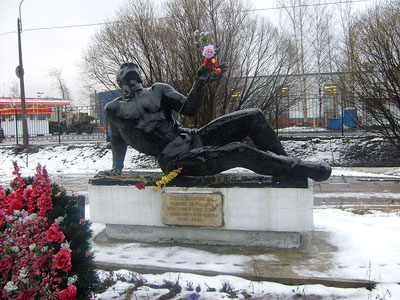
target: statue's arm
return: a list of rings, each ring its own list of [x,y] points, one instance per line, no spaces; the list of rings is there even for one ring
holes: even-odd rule
[[[191,91],[187,97],[178,92],[172,87],[166,84],[162,84],[163,94],[163,100],[165,105],[168,106],[180,114],[192,117],[196,115],[200,108],[203,103],[204,93],[204,84],[198,80],[196,80],[192,87]]]
[[[211,79],[210,76],[212,72],[208,70],[206,66],[202,65],[197,72],[197,77],[188,96],[186,97],[174,89],[170,86],[164,90],[163,96],[166,98],[166,102],[171,105],[172,109],[181,114],[192,117],[196,115],[203,103],[204,99],[205,90],[204,88],[208,82],[213,81],[220,79],[227,70],[227,64],[223,64],[219,66],[223,69],[222,70],[221,74]]]

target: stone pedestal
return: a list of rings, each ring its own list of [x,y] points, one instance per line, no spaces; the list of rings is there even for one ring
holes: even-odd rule
[[[230,245],[288,248],[299,247],[301,234],[313,230],[313,198],[312,185],[306,181],[292,182],[275,182],[269,177],[255,174],[225,173],[214,176],[176,178],[161,191],[155,191],[150,186],[164,174],[156,172],[133,172],[114,177],[97,176],[89,181],[89,191],[90,213],[92,222],[106,223],[106,233],[109,238],[142,242],[175,242],[180,243]],[[140,182],[139,176],[144,176],[149,182],[144,190],[137,189],[135,184]]]

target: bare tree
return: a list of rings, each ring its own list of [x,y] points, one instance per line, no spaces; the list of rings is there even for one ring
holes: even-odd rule
[[[353,10],[351,3],[340,4],[340,21],[341,39],[338,47],[340,54],[335,60],[339,76],[336,80],[335,84],[336,84],[340,93],[342,103],[342,107],[346,103],[347,105],[355,107],[357,106],[355,94],[355,87],[353,75],[353,65],[351,57],[354,50],[352,39],[352,29],[354,26],[356,19],[356,15]]]
[[[349,61],[351,76],[345,77],[352,81],[347,83],[347,87],[354,85],[354,93],[358,102],[365,112],[363,119],[370,118],[369,129],[375,129],[381,134],[387,138],[400,150],[400,22],[400,0],[388,0],[381,4],[377,4],[355,20],[351,27],[348,42],[349,47],[347,53],[348,62]]]
[[[221,48],[216,60],[227,62],[230,68],[224,79],[216,83],[207,85],[205,101],[201,111],[191,123],[196,126],[204,124],[222,114],[243,108],[255,103],[266,110],[273,109],[264,102],[265,92],[276,93],[285,82],[284,78],[290,72],[293,62],[290,42],[265,20],[259,19],[249,13],[249,7],[243,0],[169,0],[164,3],[162,14],[158,15],[150,1],[140,0],[130,2],[119,12],[117,20],[106,25],[97,33],[84,58],[85,64],[84,68],[92,79],[111,89],[116,88],[115,79],[116,71],[121,63],[128,61],[136,62],[141,68],[146,84],[151,84],[157,81],[168,82],[185,95],[189,92],[198,67],[202,64],[203,58],[201,54],[204,46],[211,43]],[[273,78],[266,75],[280,75]]]
[[[310,11],[310,32],[309,32],[311,47],[311,52],[313,55],[313,68],[317,74],[318,96],[318,110],[320,125],[323,118],[322,114],[323,110],[323,86],[326,82],[326,79],[320,74],[325,73],[332,73],[333,71],[332,64],[333,48],[334,38],[332,32],[332,16],[331,12],[325,4],[326,0],[318,0],[313,4],[315,4]],[[333,78],[331,78],[331,83],[333,82]]]
[[[62,76],[62,72],[61,70],[57,68],[52,68],[54,69],[49,70],[49,75],[53,80],[52,84],[59,92],[62,98],[62,99],[72,101],[70,92],[67,86],[66,85],[64,80]]]
[[[10,93],[9,94],[10,97],[15,98],[20,98],[20,88],[18,82],[14,82],[9,88]]]
[[[290,26],[286,28],[291,36],[294,43],[296,59],[296,70],[301,79],[301,91],[303,111],[303,122],[306,123],[308,116],[308,107],[307,98],[308,94],[306,74],[309,70],[308,62],[311,60],[308,58],[310,45],[307,41],[307,32],[309,31],[310,21],[310,17],[308,11],[309,7],[306,0],[291,0],[287,1],[283,0],[278,0],[279,5],[283,8],[286,15],[289,21]]]

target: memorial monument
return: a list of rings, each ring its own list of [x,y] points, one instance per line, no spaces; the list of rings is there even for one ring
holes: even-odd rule
[[[124,95],[105,105],[105,115],[111,130],[111,141],[113,160],[112,170],[101,173],[90,181],[89,196],[92,222],[106,223],[106,233],[108,238],[148,242],[169,242],[274,247],[287,248],[300,247],[300,235],[313,229],[313,193],[308,178],[318,181],[328,180],[332,170],[327,164],[304,162],[288,155],[260,109],[247,109],[221,116],[199,129],[183,128],[174,116],[174,112],[187,116],[194,116],[202,106],[206,86],[213,81],[221,79],[228,68],[227,64],[216,65],[215,59],[204,48],[206,58],[203,65],[198,69],[196,79],[188,96],[184,96],[168,84],[156,83],[147,88],[143,88],[139,67],[132,63],[124,63],[118,71],[117,81]],[[128,145],[141,152],[156,157],[164,174],[180,168],[182,174],[160,192],[150,189],[138,189],[134,186],[144,177],[152,186],[161,177],[160,173],[138,171],[121,174]],[[250,173],[236,174],[218,173],[235,167],[244,167],[259,174]],[[251,139],[255,147],[242,142],[247,136]]]

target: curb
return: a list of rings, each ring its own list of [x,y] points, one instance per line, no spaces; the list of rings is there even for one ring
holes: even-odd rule
[[[243,273],[222,273],[213,271],[193,270],[173,268],[138,265],[131,265],[106,262],[95,261],[96,268],[107,271],[115,271],[120,269],[124,269],[136,272],[142,274],[161,274],[169,272],[182,273],[188,273],[205,276],[214,276],[223,275],[240,277],[247,280],[259,282],[262,281],[266,281],[296,286],[301,285],[309,285],[320,284],[328,287],[343,288],[365,288],[368,290],[373,290],[378,282],[364,280],[317,277],[278,277],[258,276],[253,274]]]

